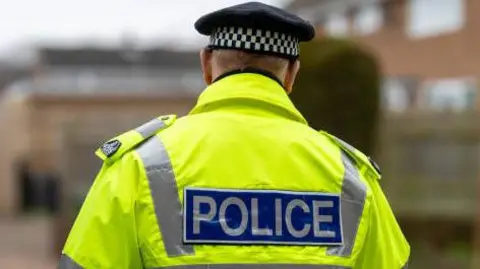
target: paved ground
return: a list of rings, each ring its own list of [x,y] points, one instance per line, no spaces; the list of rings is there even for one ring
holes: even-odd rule
[[[51,223],[48,219],[36,217],[29,217],[18,219],[0,219],[0,268],[11,269],[29,268],[44,269],[56,269],[56,262],[50,257],[52,252],[51,240],[52,240],[51,234],[53,230]]]

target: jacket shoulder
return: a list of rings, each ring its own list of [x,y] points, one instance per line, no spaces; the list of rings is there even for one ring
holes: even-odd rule
[[[373,159],[346,142],[339,138],[331,134],[324,131],[320,131],[320,133],[328,138],[335,144],[338,146],[356,162],[357,167],[365,169],[367,173],[375,178],[380,179],[381,177],[381,170],[379,166],[375,162]]]
[[[177,118],[177,115],[165,115],[153,119],[146,123],[136,128],[108,140],[99,148],[95,152],[96,155],[106,163],[112,163],[118,160],[128,152],[134,149],[144,141],[155,135],[165,129],[173,125]]]

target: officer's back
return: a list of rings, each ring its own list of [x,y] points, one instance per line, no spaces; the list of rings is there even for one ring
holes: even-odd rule
[[[409,248],[379,186],[380,172],[367,157],[344,142],[328,134],[312,130],[288,98],[298,69],[298,42],[313,39],[314,28],[302,19],[275,8],[257,3],[249,3],[211,13],[199,19],[195,26],[200,33],[211,36],[209,46],[201,52],[201,63],[207,87],[188,116],[178,119],[174,117],[161,117],[106,143],[97,153],[105,162],[72,229],[62,257],[61,268],[243,268],[396,269],[405,268],[409,257]]]

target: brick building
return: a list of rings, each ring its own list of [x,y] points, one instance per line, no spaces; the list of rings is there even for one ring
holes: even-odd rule
[[[325,35],[344,38],[350,38],[371,49],[377,54],[381,62],[385,76],[384,102],[392,111],[403,111],[408,109],[437,110],[452,109],[458,111],[470,110],[478,107],[477,79],[480,74],[480,49],[480,18],[477,14],[480,9],[480,1],[475,0],[306,0],[295,0],[287,8],[314,23],[317,27],[320,38]]]
[[[93,179],[94,175],[100,164],[92,152],[105,140],[163,114],[186,114],[194,104],[198,93],[204,88],[197,53],[175,52],[163,50],[153,50],[143,51],[119,49],[101,49],[93,48],[71,49],[50,48],[39,50],[38,61],[33,68],[33,75],[17,80],[5,89],[0,99],[0,138],[2,142],[2,150],[0,154],[0,214],[10,215],[18,211],[22,197],[20,175],[16,165],[20,162],[28,164],[28,174],[35,176],[33,183],[40,193],[45,186],[39,183],[39,178],[58,173],[63,176],[65,161],[64,154],[69,153],[69,161],[77,163],[76,179],[81,177],[81,181],[68,183],[81,197]],[[36,200],[51,199],[43,194],[35,193]],[[82,141],[74,142],[82,135]],[[66,144],[73,147],[67,149]]]

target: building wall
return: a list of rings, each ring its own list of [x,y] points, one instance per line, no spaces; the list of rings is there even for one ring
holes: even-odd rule
[[[61,160],[59,155],[65,130],[79,128],[84,128],[85,123],[95,126],[101,126],[96,130],[91,131],[99,134],[95,137],[105,139],[100,141],[91,141],[90,145],[100,146],[105,140],[132,129],[149,120],[160,115],[169,114],[186,115],[195,103],[194,97],[174,98],[146,97],[98,97],[78,99],[70,97],[57,98],[39,96],[30,98],[14,106],[8,105],[8,117],[2,123],[2,143],[9,145],[0,157],[0,214],[10,215],[15,213],[19,202],[18,183],[12,168],[19,157],[26,156],[31,164],[33,172],[38,173],[60,171]],[[5,132],[3,128],[7,122],[14,123],[9,125],[9,131]],[[91,158],[96,158],[93,152],[96,148],[91,148]]]
[[[446,22],[453,20],[464,21],[458,29],[450,25],[435,33],[435,30],[423,36],[416,36],[409,33],[413,5],[417,8],[429,1],[425,0],[358,0],[354,1],[328,0],[307,5],[293,10],[316,24],[318,38],[329,36],[352,39],[378,56],[385,78],[382,100],[387,111],[403,111],[410,108],[424,110],[440,111],[449,110],[462,111],[480,108],[480,92],[478,88],[478,79],[480,75],[479,47],[480,43],[480,18],[477,14],[480,10],[480,0],[461,0],[441,1],[435,6],[423,6],[423,12],[420,18],[422,23],[417,20],[416,25],[417,31],[421,24],[425,25],[425,21]],[[369,33],[358,32],[356,21],[367,7],[377,7],[381,18],[376,28]],[[461,7],[457,13],[449,8]],[[435,7],[449,6],[438,11]],[[371,12],[368,21],[373,19]],[[444,19],[445,14],[450,17]]]
[[[371,35],[363,37],[353,37],[358,41],[374,50],[379,56],[386,75],[395,76],[410,75],[414,74],[423,78],[456,77],[474,75],[480,75],[480,61],[477,60],[480,55],[480,18],[477,14],[480,10],[480,1],[474,0],[466,0],[466,22],[463,28],[456,32],[440,34],[436,36],[421,38],[409,38],[406,32],[408,13],[407,1],[397,1],[393,4],[385,6],[390,14],[385,18],[382,28],[377,32]]]
[[[154,98],[151,100],[144,98],[133,100],[126,98],[121,98],[110,101],[108,97],[101,100],[84,100],[80,101],[76,100],[67,101],[63,100],[45,100],[37,102],[33,107],[36,112],[32,117],[32,129],[35,133],[31,141],[31,147],[36,152],[54,153],[61,145],[62,133],[59,131],[67,125],[75,128],[75,122],[108,123],[108,127],[102,130],[105,139],[108,139],[130,129],[134,128],[147,121],[160,115],[167,114],[174,114],[185,115],[194,104],[194,99],[189,98],[169,99]],[[39,164],[38,170],[49,169],[56,163],[42,163],[48,160],[40,156],[35,163]],[[105,141],[98,141],[99,146]],[[55,162],[54,157],[49,160]]]
[[[18,182],[15,177],[15,171],[17,163],[24,154],[28,154],[29,150],[30,133],[29,126],[30,112],[29,107],[25,105],[25,100],[17,100],[10,102],[2,102],[0,105],[0,140],[2,144],[2,149],[0,152],[0,215],[6,214],[9,215],[13,214],[18,207],[20,202]]]

